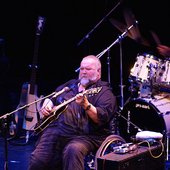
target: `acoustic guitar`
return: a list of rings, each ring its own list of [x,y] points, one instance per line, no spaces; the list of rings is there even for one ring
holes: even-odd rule
[[[34,53],[32,65],[28,66],[31,68],[32,72],[31,73],[31,78],[29,84],[28,82],[23,84],[21,93],[20,98],[20,102],[18,106],[19,107],[23,106],[28,104],[29,106],[27,107],[18,113],[16,115],[16,123],[18,123],[18,128],[20,128],[24,129],[28,131],[33,130],[33,128],[41,117],[40,113],[38,111],[40,108],[40,102],[34,102],[38,99],[37,92],[36,76],[37,66],[38,53],[39,43],[40,36],[43,30],[45,19],[44,17],[39,16],[38,19],[36,33],[34,48]],[[29,103],[35,103],[30,105],[29,105]]]

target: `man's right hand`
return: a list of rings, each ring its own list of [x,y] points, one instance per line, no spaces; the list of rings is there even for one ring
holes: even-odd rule
[[[49,99],[45,99],[45,100],[41,108],[41,111],[44,116],[49,116],[52,111],[53,107],[53,104],[51,100]]]

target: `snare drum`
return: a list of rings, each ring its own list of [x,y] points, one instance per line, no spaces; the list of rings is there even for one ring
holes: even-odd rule
[[[120,127],[119,128],[120,134],[126,141],[130,141],[132,136],[133,137],[140,131],[147,130],[152,131],[159,132],[163,134],[164,132],[169,133],[170,131],[170,95],[166,94],[162,94],[164,95],[157,95],[152,99],[135,99],[126,104],[125,105],[121,113],[122,116],[119,116],[119,123]]]
[[[135,81],[135,82],[144,83],[149,83],[151,79],[152,79],[156,76],[156,72],[158,67],[160,64],[161,59],[159,59],[156,57],[152,55],[144,53],[145,54],[138,54],[136,61],[133,67],[130,72],[130,77],[129,77],[132,82]]]

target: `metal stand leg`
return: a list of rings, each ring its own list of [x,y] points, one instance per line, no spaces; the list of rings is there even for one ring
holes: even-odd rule
[[[26,130],[26,138],[25,136],[26,140],[26,143],[28,143],[29,139],[29,132],[30,131]]]
[[[166,161],[170,160],[169,159],[169,134],[166,134]]]

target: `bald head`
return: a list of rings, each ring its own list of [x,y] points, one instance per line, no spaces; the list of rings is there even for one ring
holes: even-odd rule
[[[95,82],[101,78],[101,64],[100,60],[95,56],[93,55],[89,55],[85,57],[84,57],[81,62],[80,66],[79,79],[83,81],[81,82],[93,82],[91,83]]]
[[[98,58],[94,55],[89,55],[85,57],[84,57],[81,62],[81,66],[83,63],[88,63],[92,65],[94,66],[92,67],[95,67],[98,71],[99,69],[100,75],[100,79],[101,77],[101,63],[99,59],[100,58]]]

